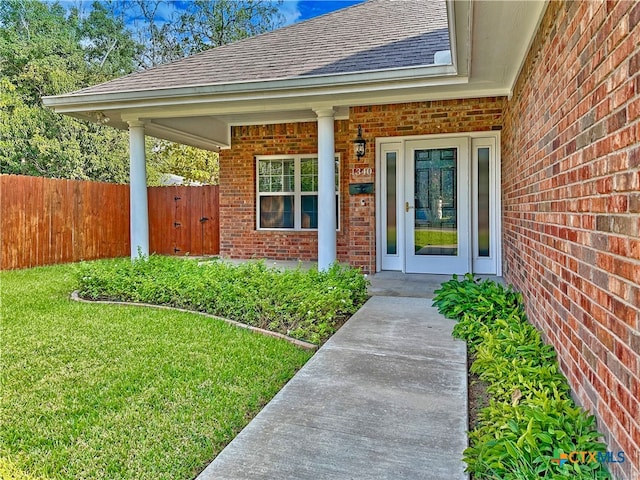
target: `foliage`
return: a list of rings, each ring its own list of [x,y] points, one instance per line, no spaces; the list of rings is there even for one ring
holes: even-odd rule
[[[135,68],[136,59],[142,52],[142,46],[135,41],[130,33],[126,28],[124,19],[113,15],[106,5],[95,0],[91,5],[91,9],[85,20],[80,23],[78,31],[85,58],[89,65],[109,78],[125,75],[132,72]]]
[[[137,60],[141,68],[150,68],[157,65],[174,61],[188,55],[233,42],[271,30],[280,26],[284,17],[278,12],[282,0],[195,0],[183,3],[181,11],[170,7],[173,2],[166,0],[114,0],[109,2],[112,13],[136,19],[134,26],[137,42],[144,47]]]
[[[164,0],[117,0],[93,3],[87,13],[61,4],[34,0],[7,0],[0,3],[0,173],[107,181],[123,183],[128,181],[128,135],[109,127],[69,118],[42,107],[42,96],[64,94],[135,71],[178,59],[184,56],[270,30],[280,25],[279,3],[265,0],[224,0],[185,2],[180,10],[172,8],[172,2]],[[210,152],[157,140],[149,150],[149,178],[154,185],[164,173],[178,174],[188,180],[215,184],[217,177],[217,156]],[[176,12],[173,19],[162,17],[167,10]],[[129,30],[132,17],[136,19],[133,30]]]
[[[152,147],[148,149],[148,160],[151,166],[148,173],[148,185],[159,185],[163,173],[170,173],[184,178],[184,183],[199,182],[205,184],[217,185],[219,180],[219,160],[218,153],[200,149],[193,147],[163,140],[152,140]]]
[[[115,73],[127,73],[133,70],[133,58],[127,58],[130,53],[130,36],[121,25],[110,23],[105,18],[94,15],[82,20],[75,9],[68,12],[59,4],[47,4],[35,1],[10,0],[0,3],[0,132],[0,173],[7,173],[124,182],[128,179],[127,135],[113,129],[70,119],[42,107],[41,96],[66,93],[105,80]],[[112,31],[116,45],[108,52],[101,52],[98,46],[107,27]],[[103,60],[97,63],[90,60],[92,55],[101,55]],[[105,28],[97,28],[98,19]]]
[[[249,421],[310,357],[310,353],[287,342],[234,327],[223,322],[187,313],[136,307],[89,304],[69,301],[69,294],[74,284],[76,264],[0,273],[2,333],[0,339],[2,382],[0,405],[0,478],[22,480],[59,479],[192,479]]]
[[[553,347],[544,343],[538,332],[527,320],[520,294],[491,280],[481,281],[468,274],[460,282],[456,276],[436,290],[434,303],[445,316],[458,320],[454,328],[454,336],[466,340],[471,355],[475,358],[470,370],[488,385],[487,390],[491,397],[490,405],[480,412],[478,427],[470,433],[470,446],[465,452],[464,460],[476,479],[510,479],[565,478],[568,473],[575,479],[602,479],[610,477],[604,466],[598,462],[567,463],[561,467],[550,460],[558,453],[605,451],[606,445],[599,441],[600,436],[595,427],[595,418],[574,405],[566,379],[559,370]]]
[[[336,264],[326,271],[296,269],[282,271],[268,267],[264,262],[251,262],[235,265],[218,260],[200,263],[193,260],[152,255],[146,259],[133,261],[122,259],[85,263],[78,274],[80,296],[89,299],[106,299],[167,305],[210,313],[262,328],[272,330],[315,343],[324,342],[351,315],[357,311],[367,298],[367,280],[358,270]]]

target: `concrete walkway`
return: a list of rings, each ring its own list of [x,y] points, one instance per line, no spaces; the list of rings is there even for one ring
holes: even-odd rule
[[[421,479],[448,480],[467,479],[461,454],[467,445],[467,400],[466,345],[450,337],[454,322],[445,319],[432,307],[430,299],[383,296],[374,296],[341,328],[200,475],[197,480],[248,479],[284,480],[289,479]]]

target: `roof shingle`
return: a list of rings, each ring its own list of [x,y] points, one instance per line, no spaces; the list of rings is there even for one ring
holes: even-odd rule
[[[370,0],[363,3],[231,44],[219,47],[170,63],[78,91],[73,94],[115,93],[183,87],[298,78],[320,75],[364,72],[433,65],[435,52],[450,49],[445,0]]]

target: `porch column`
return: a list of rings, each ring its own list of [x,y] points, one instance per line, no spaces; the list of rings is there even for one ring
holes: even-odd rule
[[[133,260],[139,257],[140,255],[145,257],[149,255],[149,233],[147,187],[146,182],[145,134],[144,122],[139,121],[129,121],[130,147],[130,228],[131,250],[131,259]]]
[[[336,207],[335,184],[335,154],[334,131],[334,112],[332,108],[316,110],[318,126],[318,270],[327,270],[332,263],[336,261]]]

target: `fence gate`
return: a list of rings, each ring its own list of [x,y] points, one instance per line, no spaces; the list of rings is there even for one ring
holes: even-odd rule
[[[215,255],[219,253],[218,186],[169,186],[167,187],[152,187],[148,188],[149,198],[150,252],[174,255]]]

